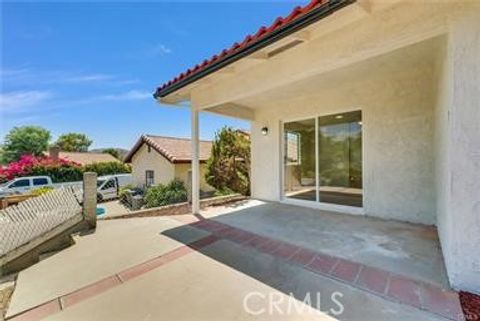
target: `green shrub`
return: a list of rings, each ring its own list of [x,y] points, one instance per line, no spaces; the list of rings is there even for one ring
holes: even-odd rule
[[[120,198],[122,198],[126,192],[127,190],[131,190],[135,189],[135,185],[131,184],[128,184],[120,188],[118,193]]]
[[[234,194],[235,192],[228,188],[224,188],[220,190],[215,190],[214,195],[215,196],[224,196]]]
[[[87,172],[93,172],[97,173],[97,176],[101,176],[126,173],[131,173],[131,168],[129,165],[118,162],[100,162],[98,163],[89,164],[84,166],[83,167],[84,171]]]
[[[131,173],[131,166],[118,162],[107,162],[95,163],[83,166],[77,163],[63,159],[53,159],[49,157],[36,157],[29,155],[23,155],[18,162],[12,162],[6,167],[0,167],[0,183],[10,180],[17,177],[34,176],[49,176],[54,183],[59,183],[75,181],[82,181],[84,172],[96,172],[97,176],[101,176],[125,173]]]
[[[123,202],[125,202],[126,201],[127,193],[128,190],[134,190],[136,189],[135,185],[131,184],[128,184],[120,188],[118,193],[120,201]]]
[[[33,166],[29,175],[34,176],[47,176],[51,177],[52,181],[55,183],[69,182],[76,181],[81,181],[83,178],[83,171],[82,167],[66,164],[59,165],[51,165],[47,166],[39,165]]]
[[[207,160],[205,178],[208,184],[220,191],[233,191],[245,195],[249,195],[250,191],[250,183],[249,179],[250,167],[250,140],[244,135],[229,127],[224,127],[215,134],[215,139],[212,144],[211,157]]]
[[[187,191],[185,187],[183,182],[178,180],[174,180],[166,185],[161,184],[148,188],[145,195],[145,206],[148,208],[156,207],[171,204],[183,202],[187,201]]]
[[[36,196],[40,196],[53,190],[53,188],[51,187],[42,187],[31,191],[31,194]]]

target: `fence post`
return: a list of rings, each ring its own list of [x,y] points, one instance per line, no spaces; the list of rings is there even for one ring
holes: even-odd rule
[[[97,174],[94,172],[85,172],[83,175],[83,213],[84,217],[87,222],[92,228],[96,227],[96,218],[97,196]]]

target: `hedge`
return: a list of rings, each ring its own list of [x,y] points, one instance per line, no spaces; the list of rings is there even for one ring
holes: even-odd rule
[[[117,162],[109,162],[95,163],[83,166],[77,163],[63,159],[55,160],[49,157],[36,157],[28,155],[23,155],[19,161],[10,163],[6,168],[0,168],[0,183],[10,180],[17,177],[32,176],[49,176],[54,183],[77,181],[82,181],[84,172],[96,172],[98,176],[101,176],[131,172],[131,166]]]
[[[187,201],[187,191],[182,181],[174,180],[166,185],[161,184],[154,186],[148,188],[146,192],[144,200],[145,202],[145,207],[148,208],[157,207],[177,203],[183,202]]]

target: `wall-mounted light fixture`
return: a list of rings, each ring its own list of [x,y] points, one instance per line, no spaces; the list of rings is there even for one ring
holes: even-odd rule
[[[266,136],[268,133],[268,127],[263,127],[261,130],[262,135]]]

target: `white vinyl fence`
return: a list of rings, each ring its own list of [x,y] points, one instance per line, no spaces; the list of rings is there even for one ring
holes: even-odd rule
[[[49,192],[38,197],[31,198],[16,205],[0,210],[0,257],[9,252],[31,241],[75,216],[82,213],[82,208],[80,204],[82,195],[82,190],[78,187],[69,186],[71,187],[62,187]]]

